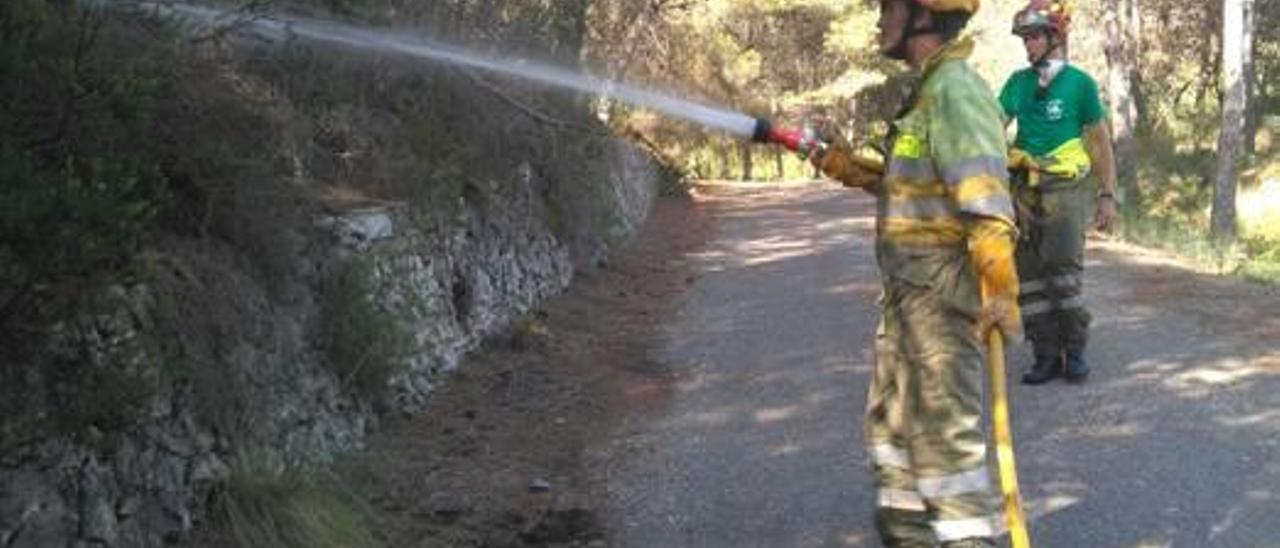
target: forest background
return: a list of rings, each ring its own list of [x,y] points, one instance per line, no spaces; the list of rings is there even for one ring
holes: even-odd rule
[[[1118,233],[1140,242],[1178,251],[1220,272],[1237,272],[1256,279],[1280,279],[1280,165],[1274,140],[1280,124],[1276,82],[1280,82],[1280,6],[1273,0],[1186,2],[1162,0],[1081,0],[1076,3],[1068,57],[1098,80],[1109,108],[1119,164],[1123,221]],[[875,56],[875,4],[870,2],[808,0],[655,2],[618,2],[599,8],[588,60],[595,69],[612,77],[648,82],[793,123],[833,123],[857,144],[875,143],[885,132],[884,120],[898,107],[904,69]],[[809,176],[806,166],[778,151],[745,144],[634,113],[623,122],[655,136],[651,141],[696,176],[753,180]],[[1020,41],[1010,33],[1012,16],[1024,2],[986,1],[969,28],[979,41],[972,62],[996,92],[1011,72],[1027,65]]]
[[[4,97],[0,222],[11,264],[28,264],[20,286],[2,297],[0,317],[16,315],[31,287],[77,272],[92,271],[104,283],[129,275],[132,258],[156,233],[221,230],[244,247],[270,248],[276,229],[235,221],[245,209],[286,209],[295,192],[286,184],[265,194],[270,198],[237,205],[197,197],[224,196],[245,178],[301,179],[299,155],[320,151],[308,193],[321,193],[361,172],[366,193],[384,192],[397,172],[490,172],[492,150],[508,156],[538,136],[478,132],[474,126],[500,126],[498,120],[444,116],[432,110],[443,83],[424,83],[416,100],[429,106],[402,120],[414,150],[388,150],[336,103],[339,98],[412,107],[398,97],[377,98],[378,83],[325,73],[319,58],[295,51],[252,59],[237,68],[217,35],[192,39],[162,21],[121,23],[104,14],[106,4],[16,0],[0,7],[0,96]],[[1123,236],[1183,251],[1217,270],[1263,279],[1280,279],[1280,166],[1273,137],[1280,128],[1280,0],[1082,0],[1077,3],[1069,56],[1098,80],[1104,91],[1119,155]],[[877,4],[866,0],[449,0],[424,4],[397,0],[253,0],[238,7],[247,17],[279,10],[382,27],[405,28],[493,55],[534,58],[791,124],[820,122],[860,144],[879,143],[907,76],[902,65],[879,58],[874,47]],[[551,132],[572,128],[630,136],[656,151],[669,167],[689,177],[764,181],[808,177],[813,171],[792,156],[602,98],[583,98],[549,90],[536,97],[511,90],[538,87],[519,80],[484,86],[541,116]],[[270,101],[273,91],[254,88],[235,72],[268,71],[286,80],[283,92],[311,121],[311,128],[284,127],[251,158],[238,153],[226,141],[252,142],[254,123],[227,115],[212,129],[189,115],[216,117]],[[995,90],[1026,60],[1009,23],[1022,2],[987,1],[969,28],[980,44],[972,61]],[[317,138],[301,143],[288,139],[313,130]],[[466,71],[442,74],[485,83]],[[112,241],[103,238],[102,226],[114,226]],[[485,144],[457,138],[471,134]]]
[[[70,319],[109,304],[110,288],[150,285],[159,297],[157,329],[142,357],[181,355],[185,369],[162,372],[205,388],[212,423],[221,416],[220,369],[204,362],[204,349],[237,342],[260,310],[236,307],[249,283],[191,284],[207,266],[242,267],[276,310],[304,302],[327,365],[357,391],[379,392],[395,374],[406,338],[363,298],[368,289],[336,275],[310,296],[316,272],[298,272],[317,203],[409,204],[423,230],[457,230],[461,209],[486,203],[532,164],[548,207],[540,215],[562,240],[617,228],[590,216],[607,191],[609,142],[618,135],[640,142],[665,164],[671,182],[703,177],[769,182],[813,177],[811,167],[792,155],[600,97],[586,97],[472,70],[307,48],[295,43],[237,46],[222,32],[192,34],[177,21],[116,11],[124,3],[53,0],[0,1],[0,361],[0,462],[34,438],[65,434],[92,445],[139,420],[162,374],[150,361],[118,375],[83,358],[103,344],[44,359]],[[1102,85],[1120,161],[1121,237],[1182,252],[1215,271],[1275,282],[1280,276],[1280,0],[1082,0],[1077,3],[1069,56]],[[877,3],[863,0],[253,0],[229,6],[246,19],[282,12],[418,33],[498,57],[533,59],[794,125],[817,122],[866,147],[880,142],[909,75],[901,64],[884,60],[874,50]],[[972,62],[994,90],[1027,61],[1009,23],[1022,2],[988,0],[969,28],[979,43]],[[33,413],[32,394],[47,396],[49,413]],[[352,355],[387,367],[347,369]]]

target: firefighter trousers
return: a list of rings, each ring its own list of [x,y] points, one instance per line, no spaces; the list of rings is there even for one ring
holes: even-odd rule
[[[1016,260],[1020,283],[1020,304],[1026,338],[1032,342],[1037,359],[1060,359],[1063,352],[1082,352],[1086,345],[1091,317],[1082,300],[1085,238],[1089,207],[1089,186],[1085,181],[1047,177],[1036,187],[1018,186],[1013,190],[1018,205],[1020,236],[1016,251]]]
[[[883,543],[890,547],[932,546],[967,539],[986,539],[994,535],[993,504],[982,421],[983,354],[976,328],[980,304],[976,279],[966,252],[959,250],[937,257],[915,260],[903,278],[887,272],[881,322],[876,336],[875,363],[864,421],[864,437],[875,477],[878,498],[876,524]]]

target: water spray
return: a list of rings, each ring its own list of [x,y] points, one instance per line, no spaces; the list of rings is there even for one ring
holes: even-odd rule
[[[284,41],[294,37],[336,46],[384,52],[431,60],[513,76],[594,95],[606,95],[626,103],[659,111],[673,117],[720,129],[744,138],[751,137],[757,120],[745,114],[611,81],[559,67],[520,59],[507,59],[483,55],[407,33],[387,29],[373,30],[345,24],[308,18],[276,15],[251,18],[201,6],[178,3],[141,2],[126,4],[195,24],[214,25],[235,24],[234,33],[268,41]]]
[[[669,116],[717,129],[754,142],[780,145],[805,157],[826,147],[826,141],[812,128],[789,129],[776,127],[767,120],[745,114],[607,80],[559,67],[529,61],[485,56],[402,32],[368,29],[329,21],[289,16],[251,16],[195,5],[172,2],[114,2],[110,0],[82,0],[87,2],[130,7],[181,20],[190,24],[212,26],[225,25],[236,34],[270,42],[283,41],[296,38],[337,46],[384,52],[443,62],[513,76],[594,95],[605,95],[623,102],[661,112]]]

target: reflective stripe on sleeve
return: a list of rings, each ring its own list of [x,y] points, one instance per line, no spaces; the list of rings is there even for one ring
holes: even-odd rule
[[[937,180],[937,175],[931,160],[924,158],[900,157],[895,156],[891,160],[885,175],[889,177],[894,177],[913,182],[924,182]]]
[[[1001,156],[979,156],[957,162],[942,169],[943,178],[949,186],[956,186],[967,179],[982,176],[987,176],[1002,180],[1007,177],[1007,160]]]
[[[886,217],[894,218],[923,219],[955,216],[959,212],[952,200],[945,197],[931,197],[905,198],[889,197],[886,202],[886,207],[884,213]]]

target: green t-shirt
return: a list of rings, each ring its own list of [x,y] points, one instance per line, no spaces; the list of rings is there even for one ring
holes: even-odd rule
[[[1038,75],[1034,68],[1022,69],[1011,75],[1000,93],[999,101],[1007,117],[1016,119],[1018,123],[1018,133],[1014,145],[1036,156],[1044,156],[1071,140],[1081,137],[1083,128],[1104,119],[1106,112],[1100,98],[1097,83],[1086,73],[1068,63],[1050,83],[1046,93],[1041,97],[1037,97]]]

